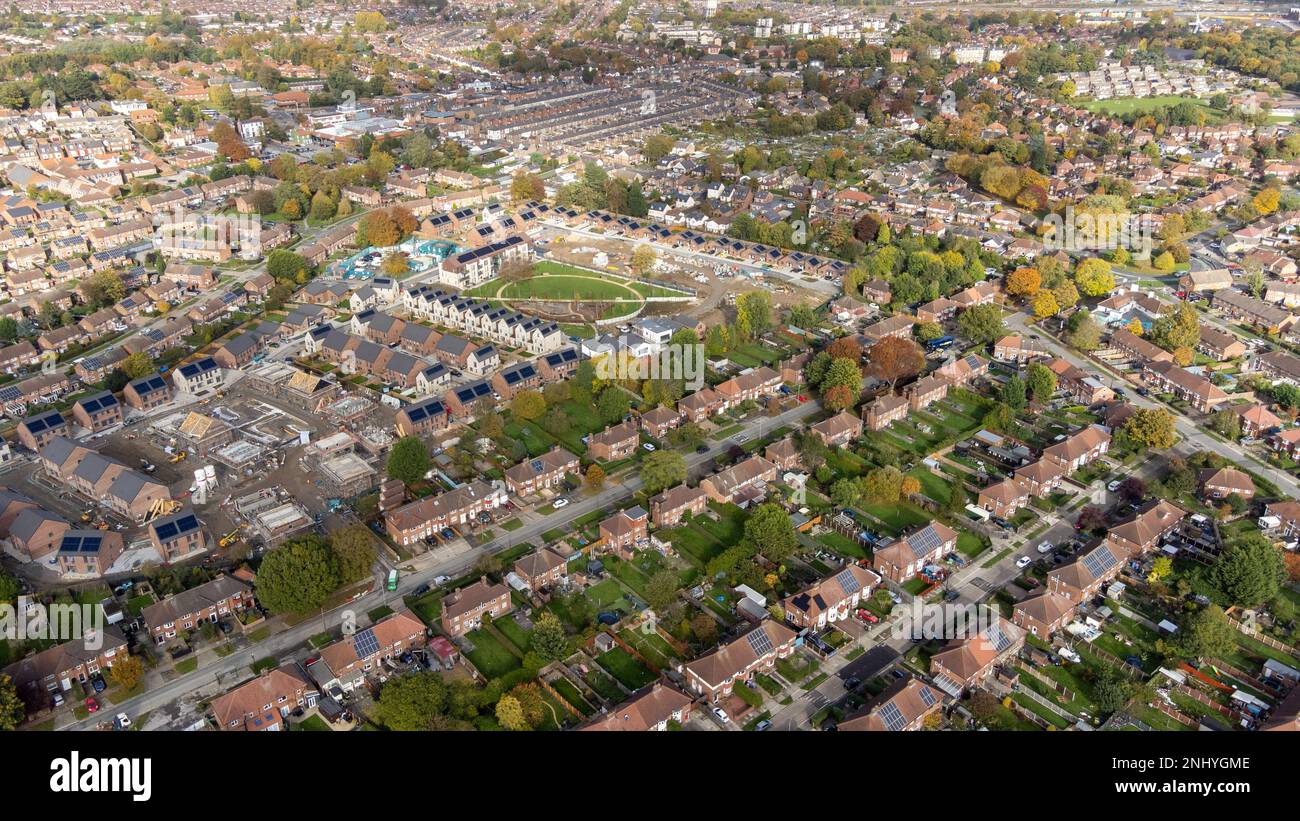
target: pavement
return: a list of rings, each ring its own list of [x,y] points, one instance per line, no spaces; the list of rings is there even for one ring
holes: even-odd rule
[[[517,544],[538,539],[543,532],[562,527],[591,512],[616,509],[617,505],[641,489],[643,483],[639,475],[633,474],[621,482],[608,484],[601,491],[577,500],[550,515],[542,517],[443,563],[402,575],[396,592],[384,589],[383,571],[377,576],[375,590],[338,608],[304,620],[236,653],[212,659],[194,672],[181,675],[112,706],[112,713],[124,712],[133,717],[169,707],[190,697],[194,692],[210,692],[219,684],[224,688],[236,683],[234,674],[241,673],[256,660],[269,657],[283,659],[313,636],[338,623],[343,611],[351,611],[359,617],[378,607],[400,603],[403,596],[440,575],[456,577],[468,571],[482,555],[501,552]],[[713,459],[732,447],[737,437],[761,437],[773,429],[798,423],[821,410],[820,403],[809,400],[775,416],[757,416],[743,422],[741,431],[725,440],[708,442],[708,452],[686,454],[687,472],[693,475],[712,467]],[[100,722],[93,717],[57,727],[64,730],[94,730]]]

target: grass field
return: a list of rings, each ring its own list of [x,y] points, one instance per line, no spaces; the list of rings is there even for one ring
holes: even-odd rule
[[[1212,108],[1204,101],[1192,96],[1174,95],[1159,95],[1145,98],[1129,97],[1083,103],[1083,107],[1095,113],[1122,116],[1134,113],[1147,113],[1159,108],[1168,108],[1183,102],[1190,102],[1205,111],[1208,123],[1212,124],[1222,119],[1222,113]]]
[[[632,288],[614,281],[593,276],[588,277],[553,275],[543,275],[527,280],[505,284],[498,293],[501,299],[532,299],[602,301],[623,300],[640,301],[641,295]]]

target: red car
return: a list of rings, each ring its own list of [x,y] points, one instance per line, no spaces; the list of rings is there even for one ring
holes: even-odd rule
[[[868,623],[873,624],[878,623],[879,619],[876,615],[865,609],[858,609],[856,613],[858,618]]]
[[[798,401],[802,403],[807,402],[809,398],[805,395],[799,395],[798,397]]]
[[[92,713],[96,712],[100,708],[95,698],[93,697],[86,697],[85,704],[89,712]]]

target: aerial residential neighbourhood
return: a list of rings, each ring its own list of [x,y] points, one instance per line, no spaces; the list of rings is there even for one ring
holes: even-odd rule
[[[1253,739],[1300,726],[1300,8],[1255,2],[1022,4],[755,0],[446,0],[345,4],[330,0],[239,0],[211,7],[185,3],[17,0],[0,18],[0,606],[0,729],[20,732],[198,732],[165,780],[193,787],[204,744],[252,731],[698,732],[1089,733],[1124,731],[1161,737]],[[510,738],[464,760],[502,775]],[[308,751],[356,785],[350,765]]]

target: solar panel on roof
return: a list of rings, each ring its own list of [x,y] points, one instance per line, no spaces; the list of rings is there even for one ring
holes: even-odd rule
[[[851,570],[845,569],[838,574],[835,578],[836,583],[840,586],[845,596],[851,596],[856,590],[857,586],[857,582]]]
[[[879,714],[886,726],[887,730],[895,732],[900,731],[906,726],[907,722],[896,704],[891,701],[884,704],[879,710]]]
[[[936,696],[930,688],[926,686],[923,686],[919,689],[918,694],[924,704],[928,707],[934,706],[937,700]]]
[[[752,631],[745,636],[751,648],[757,656],[761,657],[773,651],[774,646],[770,638],[765,631],[760,628]]]
[[[1101,576],[1101,564],[1099,559],[1093,554],[1089,554],[1082,559],[1083,566],[1091,576],[1095,578]]]
[[[907,541],[916,557],[921,558],[939,549],[942,543],[931,525],[911,536],[907,537]]]
[[[1000,624],[994,623],[986,632],[986,638],[992,645],[996,653],[1000,653],[1007,649],[1011,644],[1011,639],[1003,630]]]
[[[377,653],[379,649],[379,643],[372,629],[368,628],[357,633],[354,638],[354,647],[358,657],[363,659],[371,656]]]

